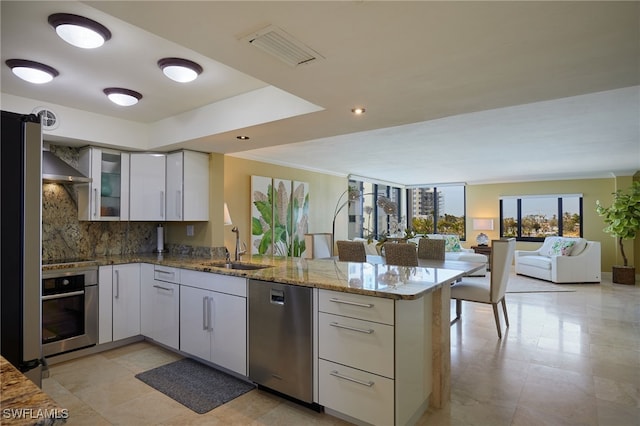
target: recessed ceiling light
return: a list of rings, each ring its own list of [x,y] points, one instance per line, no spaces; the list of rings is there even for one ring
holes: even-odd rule
[[[202,73],[203,69],[200,65],[192,61],[180,58],[162,58],[157,63],[167,77],[177,82],[184,83],[193,81]]]
[[[55,69],[47,65],[34,61],[19,59],[9,59],[4,63],[11,68],[13,73],[20,78],[28,82],[36,84],[41,84],[49,82],[55,77],[59,75],[59,72]]]
[[[123,106],[130,106],[135,104],[143,97],[140,93],[129,89],[121,88],[116,88],[113,87],[109,88],[105,88],[103,91],[107,96],[109,100],[118,105]]]
[[[361,115],[365,113],[366,112],[365,108],[361,107],[357,107],[350,110],[356,115]]]
[[[90,49],[102,46],[105,42],[111,38],[111,33],[106,27],[99,23],[88,18],[77,15],[64,13],[58,13],[48,16],[48,23],[55,28],[56,32],[63,40],[72,45],[81,48]]]
[[[237,139],[242,140],[248,140],[251,138],[248,136],[244,135],[240,135],[236,137]]]

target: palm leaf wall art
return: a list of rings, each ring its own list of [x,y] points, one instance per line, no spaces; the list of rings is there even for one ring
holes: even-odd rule
[[[252,254],[301,257],[306,250],[304,236],[308,229],[309,196],[307,183],[257,176],[252,176],[252,215],[251,224],[252,242],[251,246]]]

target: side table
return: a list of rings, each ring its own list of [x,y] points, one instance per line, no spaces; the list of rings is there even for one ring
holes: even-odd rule
[[[473,246],[471,247],[474,251],[476,253],[482,254],[487,256],[488,261],[487,262],[487,268],[488,272],[490,270],[491,262],[492,247],[487,245],[482,245],[480,246]]]

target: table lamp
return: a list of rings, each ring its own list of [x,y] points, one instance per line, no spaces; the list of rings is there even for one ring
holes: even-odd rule
[[[492,231],[493,229],[493,219],[489,218],[474,218],[473,221],[473,231]],[[488,245],[489,241],[489,237],[482,232],[480,232],[476,238],[477,245],[484,246]]]

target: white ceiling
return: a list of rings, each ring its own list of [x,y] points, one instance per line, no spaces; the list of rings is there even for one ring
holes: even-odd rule
[[[405,185],[456,182],[474,183],[600,177],[632,174],[640,168],[640,2],[515,2],[343,1],[257,2],[179,1],[15,2],[1,1],[2,93],[143,123],[151,129],[180,121],[209,131],[196,137],[185,131],[185,140],[166,142],[166,150],[180,146],[341,175],[352,174]],[[268,25],[277,25],[322,55],[323,59],[294,68],[242,41],[243,37]],[[109,28],[114,36],[102,48],[90,51],[73,48],[58,38],[46,21],[49,13],[75,13],[98,21]],[[11,58],[36,60],[57,68],[61,75],[48,85],[32,86],[14,77],[3,62]],[[168,56],[184,57],[202,64],[205,72],[194,82],[183,86],[166,79],[156,66],[157,59]],[[109,104],[101,91],[106,86],[121,86],[141,92],[144,97],[138,105],[125,109]],[[355,117],[349,111],[355,106],[366,106],[366,115]],[[276,93],[279,97],[257,97],[256,93]],[[237,141],[239,134],[251,136],[250,141]]]

